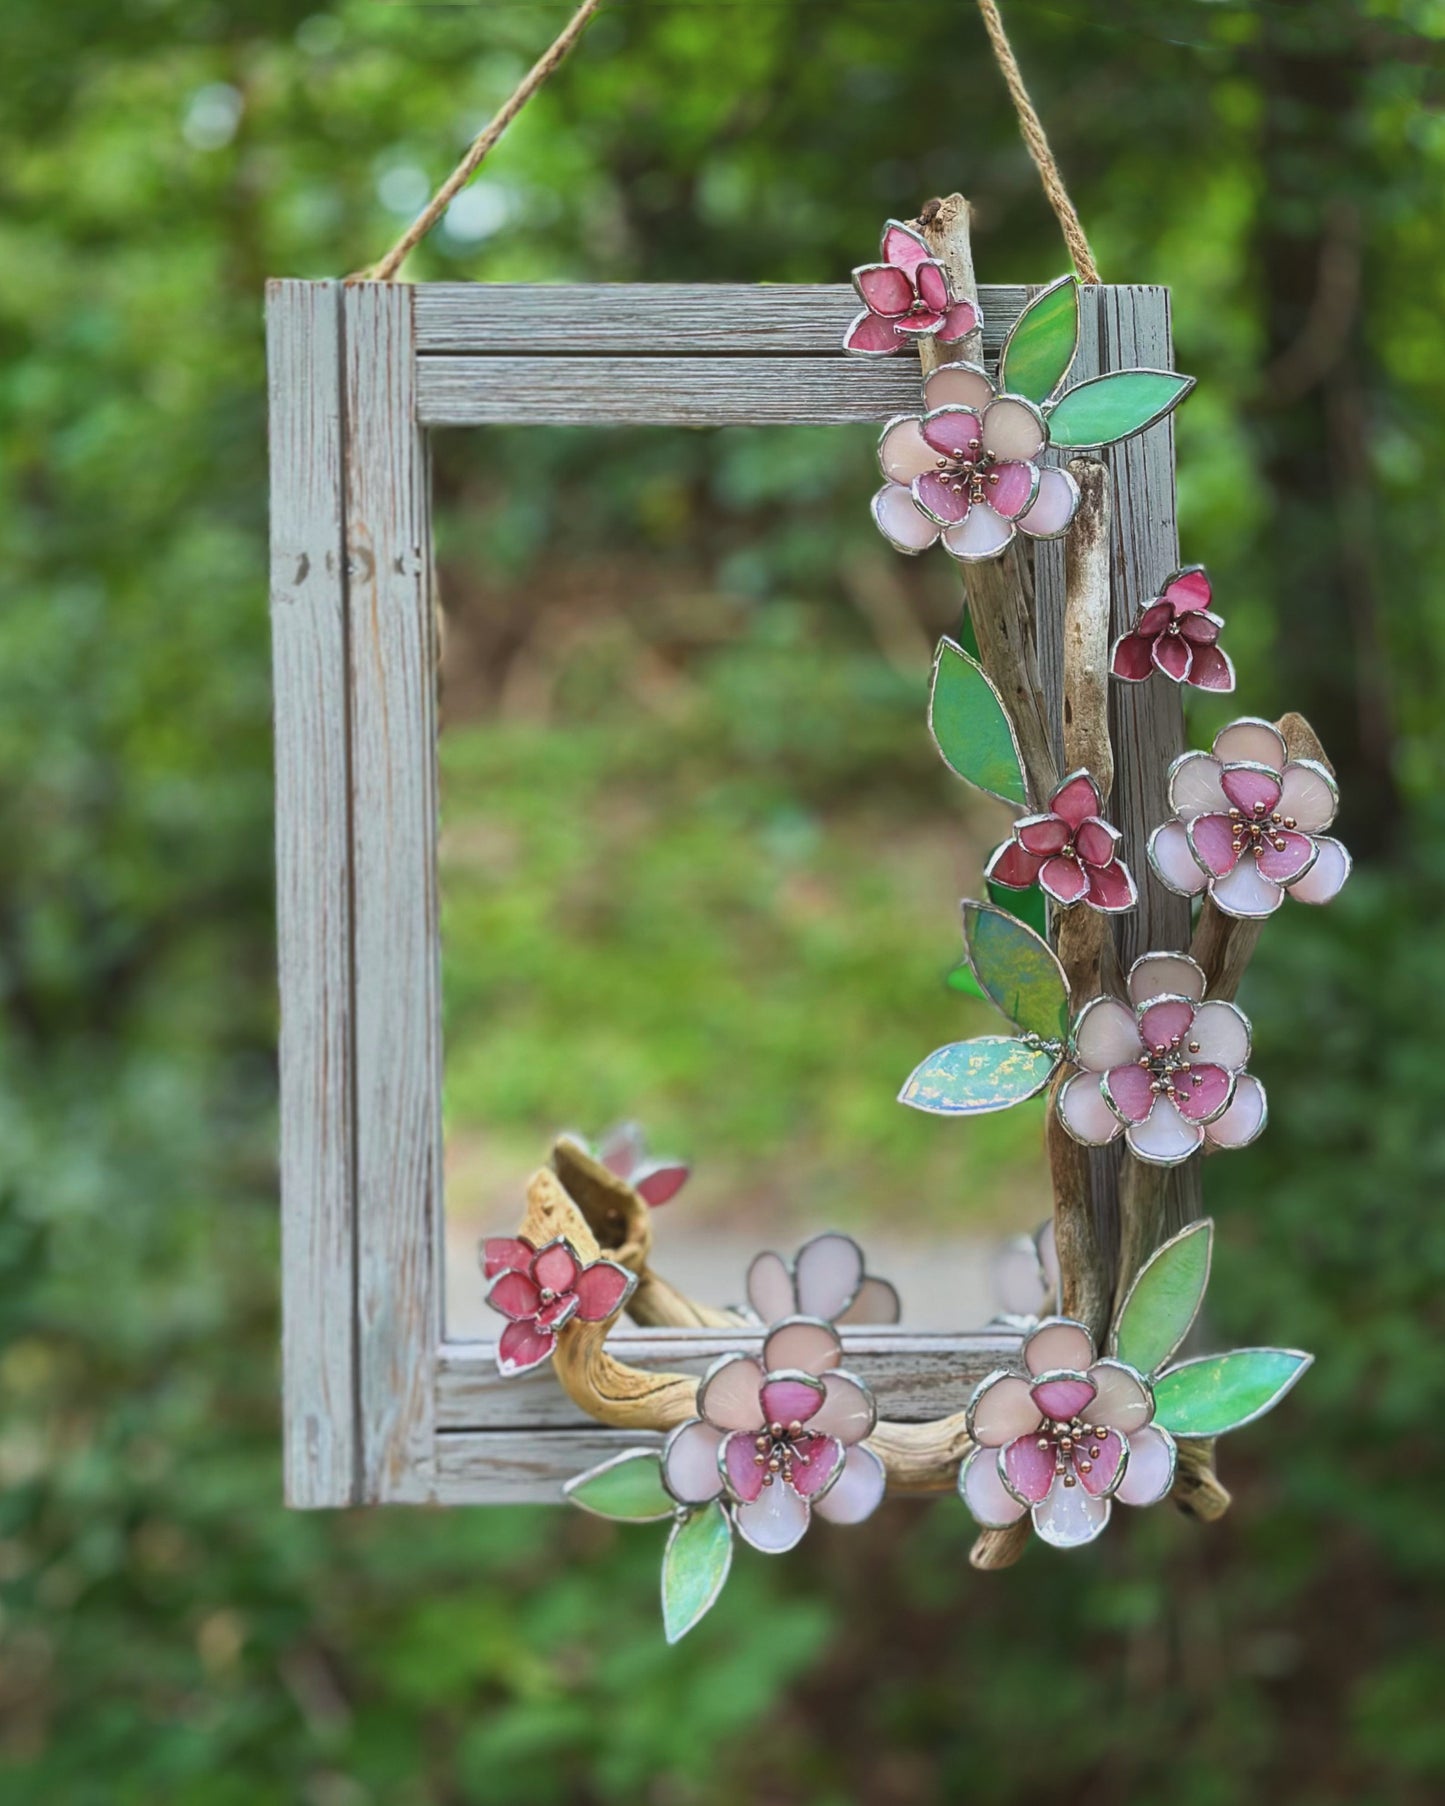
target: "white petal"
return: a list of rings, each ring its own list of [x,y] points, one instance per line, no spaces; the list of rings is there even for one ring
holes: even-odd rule
[[[1091,1072],[1081,1072],[1070,1078],[1059,1090],[1057,1102],[1058,1114],[1066,1129],[1075,1139],[1088,1146],[1103,1146],[1113,1141],[1122,1131],[1122,1124],[1103,1098],[1098,1074]]]
[[[826,1394],[823,1404],[806,1425],[810,1433],[833,1436],[847,1448],[862,1442],[872,1433],[877,1421],[876,1405],[870,1392],[849,1373],[829,1372],[822,1376]]]
[[[1299,880],[1287,887],[1291,897],[1302,902],[1319,905],[1329,902],[1342,888],[1352,869],[1351,857],[1341,842],[1329,836],[1320,836],[1316,842],[1318,855],[1314,864]]]
[[[975,1442],[987,1447],[996,1448],[1036,1429],[1041,1421],[1041,1412],[1032,1399],[1029,1381],[1017,1374],[1005,1373],[988,1378],[976,1389],[969,1407],[969,1433]]]
[[[1060,1548],[1079,1547],[1095,1539],[1102,1531],[1109,1520],[1111,1505],[1110,1498],[1096,1499],[1079,1484],[1067,1488],[1061,1480],[1056,1480],[1049,1493],[1032,1511],[1034,1529],[1043,1541]]]
[[[1227,813],[1230,805],[1220,783],[1221,768],[1219,760],[1201,752],[1185,754],[1173,764],[1170,771],[1168,789],[1170,808],[1183,820],[1187,821],[1202,813]]]
[[[1177,894],[1191,897],[1202,891],[1208,882],[1208,876],[1196,860],[1190,847],[1186,828],[1182,821],[1172,820],[1160,825],[1152,834],[1148,844],[1147,851],[1151,867],[1162,884]]]
[[[768,1373],[786,1369],[819,1376],[838,1366],[841,1359],[841,1342],[835,1331],[826,1323],[806,1318],[797,1318],[780,1323],[766,1337],[762,1353],[763,1366]]]
[[[1227,1110],[1206,1128],[1205,1133],[1210,1144],[1230,1148],[1248,1145],[1261,1133],[1265,1125],[1267,1110],[1265,1089],[1258,1079],[1247,1073],[1241,1073],[1237,1080],[1234,1098]]]
[[[771,1485],[765,1485],[757,1500],[734,1505],[734,1520],[739,1533],[755,1548],[766,1553],[784,1553],[796,1546],[807,1529],[809,1518],[809,1503],[778,1476]]]
[[[1096,1388],[1096,1398],[1086,1411],[1089,1422],[1114,1428],[1127,1438],[1148,1424],[1153,1415],[1154,1405],[1150,1392],[1137,1374],[1121,1363],[1107,1360],[1097,1363],[1087,1371]]]
[[[1077,1063],[1089,1072],[1104,1072],[1116,1066],[1137,1061],[1143,1049],[1134,1012],[1118,999],[1105,997],[1092,1000],[1081,1013],[1074,1031],[1074,1050]]]
[[[1023,1346],[1024,1364],[1035,1375],[1062,1369],[1083,1372],[1093,1363],[1095,1350],[1089,1332],[1080,1324],[1067,1320],[1047,1321],[1029,1335]]]
[[[1221,1000],[1203,1002],[1196,1011],[1188,1034],[1190,1059],[1216,1064],[1231,1072],[1239,1072],[1248,1062],[1251,1042],[1249,1021],[1234,1004]]]
[[[1269,916],[1281,905],[1284,893],[1280,886],[1260,872],[1253,854],[1246,852],[1226,877],[1209,881],[1210,896],[1218,908],[1225,913],[1243,919],[1257,919]]]
[[[669,1438],[664,1449],[662,1468],[664,1482],[671,1495],[681,1503],[692,1505],[707,1503],[718,1496],[722,1489],[722,1478],[717,1457],[724,1433],[699,1419],[682,1424]]]
[[[1168,1494],[1173,1482],[1177,1451],[1173,1438],[1161,1428],[1149,1424],[1130,1435],[1128,1462],[1114,1496],[1130,1506],[1146,1506],[1156,1503]]]
[[[1041,470],[1039,487],[1032,505],[1015,521],[1018,528],[1031,537],[1040,538],[1054,537],[1067,529],[1078,507],[1080,498],[1077,482],[1067,470],[1050,467]]]
[[[985,503],[973,504],[963,521],[943,530],[942,539],[946,550],[962,562],[978,561],[999,555],[1014,537],[1014,523],[1003,518]]]
[[[797,1308],[792,1277],[785,1261],[774,1251],[765,1251],[755,1256],[748,1269],[746,1289],[750,1307],[764,1324],[769,1324],[794,1313]]]
[[[829,1489],[817,1500],[814,1508],[820,1516],[835,1524],[850,1525],[862,1522],[876,1510],[886,1491],[886,1471],[881,1460],[870,1448],[861,1445],[849,1448],[841,1473]]]
[[[1195,961],[1183,954],[1164,952],[1153,952],[1142,955],[1130,969],[1126,986],[1131,1002],[1140,1007],[1159,995],[1184,996],[1197,1003],[1204,995],[1206,984],[1205,974]]]
[[[1316,834],[1331,826],[1338,806],[1337,788],[1326,769],[1315,761],[1291,761],[1284,767],[1278,812],[1283,816],[1293,817],[1295,825],[1303,833]]]
[[[959,1488],[961,1496],[976,1520],[986,1528],[1005,1528],[1021,1519],[1028,1508],[1006,1491],[998,1474],[997,1457],[992,1449],[976,1448],[966,1460],[959,1474]]]
[[[1046,443],[1046,431],[1037,408],[1015,397],[1004,397],[992,403],[984,412],[982,430],[984,448],[998,459],[1029,461],[1035,459]]]
[[[1126,1129],[1127,1144],[1136,1156],[1147,1163],[1172,1166],[1186,1159],[1202,1144],[1204,1133],[1202,1128],[1186,1121],[1166,1097],[1160,1097],[1145,1120]]]
[[[996,1251],[990,1265],[991,1291],[1001,1310],[1014,1316],[1033,1317],[1040,1314],[1048,1294],[1048,1288],[1034,1237],[1019,1236],[1005,1243]]]
[[[931,547],[938,538],[939,528],[915,506],[910,491],[903,486],[889,483],[876,493],[871,505],[875,522],[884,536],[896,549],[909,553],[919,553]]]
[[[1282,737],[1272,724],[1261,719],[1245,717],[1223,728],[1214,740],[1213,755],[1220,763],[1253,762],[1261,764],[1279,773],[1286,762],[1286,748]]]
[[[939,454],[923,439],[919,418],[904,418],[886,429],[879,441],[879,462],[884,476],[893,484],[907,486],[917,476],[936,468]]]
[[[864,1257],[857,1243],[845,1234],[829,1232],[815,1237],[803,1246],[796,1257],[794,1270],[799,1312],[832,1321],[845,1311],[856,1295],[864,1274]]]

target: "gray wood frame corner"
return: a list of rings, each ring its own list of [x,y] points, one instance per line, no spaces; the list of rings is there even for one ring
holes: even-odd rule
[[[850,361],[837,348],[857,301],[850,287],[405,285],[277,281],[268,290],[281,1095],[285,1469],[288,1502],[302,1508],[388,1502],[557,1501],[561,1480],[639,1437],[583,1419],[547,1372],[502,1383],[488,1342],[447,1343],[442,1331],[441,1009],[437,918],[437,765],[428,429],[496,423],[694,425],[879,422],[918,405],[917,356]],[[918,1421],[959,1409],[976,1381],[1018,1347],[1016,1334],[847,1330],[848,1363],[874,1386],[885,1417]],[[1171,422],[1115,450],[1115,621],[1177,562]],[[1171,367],[1167,291],[1154,288],[1084,288],[1079,376],[1128,363]],[[1141,686],[1115,698],[1115,744],[1183,744],[1178,698],[1164,686]],[[721,1348],[717,1333],[623,1329],[614,1336],[619,1356],[638,1365],[701,1371]],[[1140,873],[1144,905],[1124,944],[1187,945],[1189,907]],[[1038,558],[1039,655],[1057,704],[1062,556],[1046,544]],[[1115,817],[1132,838],[1163,817],[1163,761],[1139,759]],[[1033,289],[984,288],[985,348],[992,354]]]

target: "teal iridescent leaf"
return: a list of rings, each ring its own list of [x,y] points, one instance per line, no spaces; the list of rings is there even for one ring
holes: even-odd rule
[[[1161,1246],[1138,1272],[1120,1311],[1113,1335],[1112,1353],[1147,1376],[1161,1368],[1183,1343],[1202,1302],[1209,1277],[1212,1243],[1212,1223],[1207,1220],[1192,1224]]]
[[[1056,391],[1072,364],[1079,337],[1079,310],[1076,278],[1072,274],[1052,284],[1032,300],[1017,319],[1006,340],[1000,358],[1000,390],[1043,403]]]
[[[990,1001],[1024,1034],[1036,1036],[1047,1042],[1062,1042],[1067,1036],[1069,1016],[1069,988],[1062,966],[1045,941],[1015,917],[991,904],[966,899],[962,905],[965,948],[974,973]]]
[[[1004,1109],[1037,1095],[1047,1084],[1060,1063],[1060,1055],[1015,1038],[997,1036],[950,1044],[934,1052],[914,1071],[899,1094],[899,1101],[919,1110],[939,1115],[977,1115]]]
[[[720,1502],[712,1502],[679,1519],[669,1537],[664,1554],[662,1570],[662,1603],[667,1642],[676,1643],[706,1614],[720,1594],[731,1566],[733,1535],[729,1516]]]
[[[1112,444],[1142,431],[1168,414],[1194,386],[1194,378],[1159,371],[1133,370],[1112,373],[1086,381],[1069,390],[1047,415],[1050,442],[1057,448],[1093,447]]]
[[[957,775],[999,799],[1023,808],[1027,802],[1018,746],[1000,696],[979,665],[954,642],[946,638],[940,641],[935,660],[929,703],[929,726],[943,759]]]
[[[1238,1350],[1227,1354],[1194,1359],[1172,1369],[1153,1381],[1156,1404],[1155,1422],[1178,1437],[1212,1437],[1250,1423],[1271,1409],[1292,1388],[1314,1357],[1297,1351],[1264,1348]]]
[[[638,1522],[671,1518],[677,1507],[660,1483],[660,1457],[655,1449],[627,1451],[565,1483],[562,1491],[569,1501],[594,1514],[609,1519]]]

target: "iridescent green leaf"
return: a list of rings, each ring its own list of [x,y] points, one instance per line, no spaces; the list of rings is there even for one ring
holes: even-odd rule
[[[990,882],[987,885],[990,900],[999,908],[1023,922],[1041,937],[1047,937],[1047,913],[1044,894],[1037,884],[1021,891]]]
[[[1048,286],[1022,311],[1006,339],[1000,357],[1000,389],[1042,403],[1055,392],[1070,368],[1078,345],[1079,317],[1076,277],[1069,275]]]
[[[1025,1035],[1035,1035],[1046,1042],[1062,1042],[1067,1036],[1069,991],[1063,968],[1045,941],[1014,916],[990,904],[966,899],[962,905],[965,949],[973,971],[989,1000]]]
[[[677,1506],[661,1484],[659,1454],[653,1449],[627,1451],[564,1483],[563,1494],[573,1503],[594,1514],[609,1519],[638,1522],[659,1520],[673,1516]]]
[[[1142,431],[1168,414],[1194,386],[1194,378],[1166,372],[1136,370],[1111,373],[1086,381],[1069,390],[1046,415],[1051,443],[1056,447],[1067,448],[1110,445]]]
[[[1181,1364],[1155,1379],[1156,1422],[1179,1437],[1212,1437],[1240,1427],[1265,1414],[1286,1394],[1312,1362],[1313,1356],[1295,1351],[1265,1348],[1239,1350],[1223,1355],[1204,1357]]]
[[[935,1051],[911,1075],[899,1095],[899,1101],[921,1111],[942,1115],[976,1115],[997,1111],[1034,1097],[1046,1086],[1060,1062],[1060,1055],[1016,1038],[995,1036],[951,1044]]]
[[[955,773],[986,792],[1016,806],[1026,807],[1026,794],[1017,741],[1001,699],[980,666],[958,644],[945,638],[940,642],[935,659],[929,705],[929,726],[943,759]]]
[[[662,1570],[662,1601],[665,1632],[669,1643],[676,1643],[706,1614],[720,1594],[731,1566],[733,1535],[728,1513],[719,1501],[694,1510],[678,1521],[669,1537],[664,1554]]]
[[[1212,1243],[1212,1223],[1207,1220],[1192,1224],[1162,1245],[1137,1273],[1120,1311],[1113,1335],[1112,1353],[1147,1376],[1165,1364],[1184,1341],[1202,1302],[1209,1277]]]

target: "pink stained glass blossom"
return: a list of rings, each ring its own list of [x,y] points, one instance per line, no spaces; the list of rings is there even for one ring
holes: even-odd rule
[[[1160,595],[1143,606],[1133,630],[1116,640],[1110,665],[1114,676],[1128,682],[1143,682],[1157,670],[1173,681],[1216,692],[1232,692],[1236,682],[1233,665],[1218,643],[1224,623],[1220,615],[1210,612],[1211,586],[1203,566],[1192,566],[1171,574]]]
[[[583,1322],[604,1322],[624,1306],[637,1284],[637,1276],[607,1258],[584,1264],[569,1242],[559,1237],[537,1248],[525,1237],[491,1238],[482,1243],[483,1276],[490,1281],[486,1302],[509,1320],[498,1341],[497,1362],[502,1377],[512,1377],[538,1366],[553,1354],[558,1331],[574,1318]]]
[[[946,268],[936,259],[925,239],[913,228],[894,220],[885,224],[878,263],[860,266],[852,271],[852,281],[864,305],[845,332],[842,349],[854,355],[871,357],[890,356],[922,337],[935,337],[946,344],[962,339],[980,324],[981,316],[974,301],[954,298]]]
[[[876,1423],[876,1407],[868,1388],[841,1368],[841,1341],[832,1326],[818,1319],[793,1316],[775,1325],[764,1340],[761,1361],[740,1353],[723,1356],[708,1372],[698,1389],[697,1415],[672,1431],[662,1453],[662,1480],[678,1504],[692,1508],[724,1496],[739,1534],[764,1553],[782,1553],[796,1545],[806,1531],[813,1510],[838,1523],[856,1523],[872,1513],[883,1496],[886,1476],[880,1458],[865,1444]]]
[[[987,881],[1013,889],[1025,889],[1036,882],[1053,901],[1064,908],[1081,903],[1105,913],[1122,913],[1137,906],[1137,889],[1128,868],[1118,856],[1120,832],[1102,818],[1102,800],[1093,777],[1082,769],[1065,778],[1050,798],[1048,811],[1016,820],[1010,839],[995,850],[984,871]]]
[[[886,425],[879,442],[879,463],[886,483],[871,501],[875,524],[895,548],[912,556],[939,542],[960,562],[975,562],[999,556],[1019,531],[1035,539],[1060,537],[1067,529],[1079,504],[1078,486],[1067,471],[1039,463],[1048,445],[1048,430],[1038,406],[1023,397],[998,394],[989,376],[978,366],[960,362],[940,366],[924,380],[922,416],[898,416]]]
[[[630,1186],[650,1206],[655,1208],[670,1202],[679,1192],[690,1176],[690,1167],[684,1162],[652,1159],[641,1127],[636,1122],[624,1122],[606,1132],[595,1151],[595,1157],[617,1177]]]
[[[1000,1370],[981,1382],[968,1405],[968,1429],[975,1446],[959,1471],[959,1491],[977,1521],[987,1528],[1006,1528],[1029,1513],[1039,1538],[1057,1547],[1078,1547],[1095,1539],[1108,1523],[1114,1498],[1134,1506],[1153,1505],[1169,1493],[1178,1456],[1172,1436],[1154,1423],[1154,1395],[1147,1377],[1116,1359],[1097,1360],[1092,1338],[1085,1326],[1065,1317],[1041,1321],[1023,1344],[1020,1370]]]
[[[805,1242],[791,1263],[772,1250],[759,1253],[750,1264],[747,1276],[747,1300],[756,1317],[766,1325],[797,1313],[831,1322],[889,1324],[898,1322],[902,1306],[897,1291],[889,1281],[867,1274],[862,1250],[852,1238],[830,1230]]]
[[[1250,1052],[1250,1024],[1238,1007],[1224,1000],[1205,1001],[1205,973],[1184,954],[1159,952],[1144,955],[1132,965],[1126,983],[1129,1002],[1102,995],[1086,1005],[1073,1022],[1068,1057],[1080,1069],[1059,1088],[1056,1107],[1063,1126],[1078,1142],[1100,1147],[1123,1135],[1132,1154],[1148,1164],[1176,1166],[1201,1148],[1240,1147],[1254,1140],[1265,1126],[1266,1102],[1263,1085],[1245,1070]]]
[[[1272,915],[1288,894],[1305,903],[1324,904],[1337,895],[1351,872],[1351,858],[1340,841],[1321,832],[1332,824],[1339,799],[1334,779],[1326,767],[1313,759],[1289,760],[1282,735],[1270,722],[1242,717],[1216,735],[1211,754],[1187,753],[1173,763],[1169,776],[1169,800],[1174,816],[1155,830],[1147,846],[1151,865],[1164,886],[1187,897],[1206,891],[1224,914],[1249,919]]]

